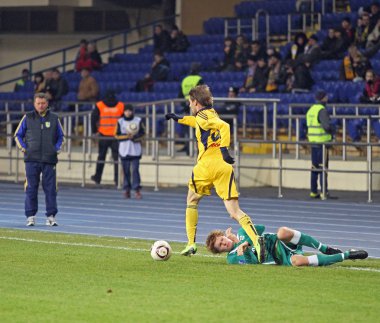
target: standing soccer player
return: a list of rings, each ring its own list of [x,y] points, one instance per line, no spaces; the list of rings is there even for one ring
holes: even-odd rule
[[[230,142],[230,129],[229,124],[220,119],[213,107],[213,99],[211,91],[207,85],[200,85],[191,89],[189,93],[189,103],[192,114],[192,116],[181,117],[173,113],[166,114],[166,120],[172,119],[181,124],[195,128],[195,130],[198,146],[198,156],[197,163],[193,169],[192,176],[188,183],[189,189],[187,198],[186,219],[186,228],[188,243],[186,247],[181,253],[182,255],[189,256],[196,253],[197,249],[196,243],[196,232],[198,220],[198,205],[203,196],[211,194],[211,188],[215,187],[216,192],[223,200],[226,208],[231,217],[235,219],[245,231],[253,243],[260,260],[264,258],[261,252],[265,250],[260,248],[261,241],[253,224],[249,216],[240,209],[238,201],[238,194],[235,182],[233,168],[234,159],[229,154],[228,149]]]
[[[25,214],[27,218],[27,226],[35,226],[35,216],[38,210],[38,191],[40,180],[40,176],[42,173],[42,185],[45,193],[46,209],[46,225],[53,226],[58,226],[55,217],[58,211],[57,206],[57,194],[56,165],[58,161],[57,156],[61,150],[64,139],[63,131],[58,116],[49,110],[47,95],[44,93],[36,93],[34,96],[34,111],[29,112],[23,117],[18,126],[15,133],[15,140],[18,147],[24,154],[26,176],[25,191],[26,195],[25,202]]]

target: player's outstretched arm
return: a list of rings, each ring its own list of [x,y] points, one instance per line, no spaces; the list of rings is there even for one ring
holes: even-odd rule
[[[196,126],[196,121],[194,116],[186,116],[182,117],[174,113],[169,113],[165,115],[166,120],[168,120],[172,119],[177,122],[181,124],[189,126],[193,128],[197,127]]]

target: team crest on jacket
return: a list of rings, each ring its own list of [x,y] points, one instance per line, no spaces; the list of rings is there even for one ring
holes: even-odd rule
[[[46,121],[48,122],[45,122],[45,124],[46,128],[50,128],[50,122]]]

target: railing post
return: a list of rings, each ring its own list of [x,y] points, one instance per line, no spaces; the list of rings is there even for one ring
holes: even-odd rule
[[[296,119],[296,143],[297,141],[296,146],[296,159],[298,160],[300,156],[299,157],[300,153],[299,143],[300,133],[300,127],[299,123],[300,121],[298,117]]]
[[[66,70],[66,50],[63,50],[62,53],[62,72],[64,73]]]
[[[19,179],[19,149],[16,149],[16,163],[15,178],[15,183],[18,183]]]
[[[87,135],[88,145],[87,143],[88,159],[89,163],[88,168],[91,168],[92,164],[92,142],[93,144],[92,138],[91,138],[93,134],[92,135],[91,118],[91,111],[87,116],[89,121],[88,124],[87,131]],[[95,105],[94,103],[92,111],[93,109],[94,111]]]
[[[278,176],[278,198],[282,198],[283,197],[282,192],[282,143],[280,142],[278,143],[279,147],[279,151],[278,162],[279,160],[278,169],[279,167]]]
[[[263,128],[264,133],[263,136],[264,140],[267,140],[267,134],[268,116],[267,118],[268,114],[268,109],[267,104],[264,104],[263,122],[264,123]]]
[[[247,122],[247,115],[246,106],[245,104],[241,107],[243,107],[243,119],[242,121],[243,125],[242,123],[243,129],[243,138],[246,138],[246,134]]]
[[[237,34],[240,35],[241,33],[241,20],[239,17],[237,20]]]
[[[153,138],[155,139],[153,139],[155,143],[154,145],[154,149],[155,171],[155,184],[154,191],[159,191],[158,185],[159,183],[159,148],[159,144],[156,137]]]
[[[367,147],[367,154],[368,172],[368,201],[366,202],[371,203],[372,203],[372,145],[369,143]]]
[[[346,118],[343,118],[343,122],[342,139],[343,146],[342,149],[342,158],[345,162],[347,160],[346,153]]]
[[[273,105],[273,141],[276,141],[277,139],[277,102],[274,102]],[[275,143],[273,144],[272,157],[275,158],[276,156],[276,145]]]
[[[225,38],[228,37],[228,27],[229,29],[228,23],[228,19],[224,19],[224,36]]]
[[[288,14],[288,26],[287,41],[290,42],[291,40],[291,14]]]
[[[86,152],[87,130],[88,124],[87,126],[88,119],[87,121],[87,116],[84,116],[83,123],[83,128],[82,147],[82,159],[83,157],[82,164],[82,181],[81,186],[84,187],[85,187],[86,181]]]
[[[240,157],[240,153],[236,154],[238,155],[235,155],[236,163],[235,173],[237,189],[239,190],[240,186],[240,164],[241,162]],[[239,153],[240,151],[240,142],[238,139],[236,142],[237,149],[238,151]]]
[[[12,173],[12,130],[11,117],[8,104],[10,103],[6,102],[5,104],[6,118],[6,139],[8,152],[9,160],[9,164],[8,175],[11,175]]]
[[[155,152],[157,143],[156,138],[157,137],[156,130],[156,105],[154,104],[152,104],[152,139],[154,139],[152,144],[153,144],[152,154],[153,160],[155,157]]]
[[[324,200],[326,199],[326,181],[327,177],[326,162],[326,145],[324,144],[322,144],[322,194],[321,199]]]
[[[168,126],[170,127],[169,139],[171,139],[171,141],[167,143],[170,147],[170,151],[171,151],[170,155],[173,159],[175,155],[175,140],[174,142],[175,136],[175,123],[173,120],[172,122],[168,122]],[[171,103],[171,113],[175,113],[175,105],[173,100]]]
[[[71,153],[72,135],[72,118],[73,117],[69,116],[68,123],[68,139],[67,143],[68,155],[68,168],[70,171],[71,167]]]
[[[112,58],[113,46],[113,38],[109,38],[108,41],[108,50],[109,58]]]
[[[146,133],[147,137],[152,137],[151,134],[151,128],[150,123],[151,125],[149,110],[149,105],[146,105],[145,108],[145,115],[146,129]],[[150,140],[146,140],[145,143],[146,154],[148,155],[150,154],[150,150],[151,142]]]

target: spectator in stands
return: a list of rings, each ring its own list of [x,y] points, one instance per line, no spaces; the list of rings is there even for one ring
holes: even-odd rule
[[[310,198],[327,198],[328,194],[327,174],[324,174],[320,171],[323,166],[323,148],[322,144],[332,141],[332,135],[334,131],[333,125],[331,123],[329,115],[326,106],[328,99],[327,93],[323,91],[318,91],[315,96],[317,103],[311,106],[306,115],[308,131],[308,139],[311,144],[312,142],[311,151],[312,170],[311,173],[311,187]],[[329,158],[327,149],[325,149],[325,161],[324,165],[327,170],[328,164]],[[321,196],[323,192],[323,176],[324,178],[326,196]],[[321,194],[318,191],[318,176],[320,180]]]
[[[371,68],[371,64],[365,56],[361,54],[356,45],[351,45],[348,49],[348,55],[344,57],[341,67],[340,72],[340,80],[353,81],[355,82],[364,80],[365,72]]]
[[[313,86],[314,82],[311,75],[310,69],[311,63],[307,61],[299,63],[293,60],[288,60],[285,66],[286,72],[286,76],[281,78],[285,79],[285,91],[294,93],[299,92],[308,92],[311,88]]]
[[[234,116],[237,116],[241,103],[237,101],[226,101],[221,107],[216,109],[219,114]],[[239,88],[235,87],[229,87],[227,96],[229,99],[233,99],[238,97],[239,92]],[[228,118],[224,118],[222,119],[230,125],[230,131],[233,132],[233,119]]]
[[[347,40],[343,37],[344,29],[343,31],[341,27],[337,27],[339,28],[334,29],[334,35],[332,39],[330,36],[330,30],[329,28],[328,41],[329,46],[325,49],[321,47],[322,51],[322,57],[325,59],[338,59],[343,58],[345,51],[347,50],[348,44]]]
[[[77,52],[75,63],[75,68],[77,72],[80,72],[83,68],[87,68],[90,69],[89,57],[88,50],[87,48],[88,44],[87,40],[83,39],[80,42],[79,47],[78,54]]]
[[[170,64],[168,60],[160,53],[156,53],[153,60],[151,72],[145,75],[144,79],[137,81],[135,88],[137,92],[148,92],[153,90],[153,86],[155,82],[162,81],[166,81],[168,77],[170,69]]]
[[[87,49],[89,57],[89,65],[90,63],[89,69],[92,70],[99,70],[101,69],[103,64],[101,56],[98,51],[96,45],[97,44],[93,42],[89,42],[87,46]]]
[[[247,68],[247,62],[249,55],[250,57],[251,47],[249,41],[244,37],[242,44],[241,43],[240,49],[237,49],[235,53],[235,71],[245,71]]]
[[[367,71],[365,75],[365,82],[366,80],[365,87],[363,93],[363,94],[360,98],[360,102],[363,103],[374,103],[379,104],[380,102],[380,80],[375,74],[373,70],[367,70]]]
[[[269,69],[268,68],[267,63],[264,57],[260,57],[257,62],[257,65],[255,73],[253,79],[252,86],[249,91],[250,93],[255,92],[259,93],[261,92],[265,92],[266,87],[268,80]]]
[[[114,91],[111,90],[107,91],[103,100],[96,103],[96,106],[91,115],[91,123],[92,133],[98,137],[98,156],[95,174],[91,178],[96,184],[100,184],[104,167],[104,164],[108,149],[109,147],[112,153],[112,157],[114,161],[114,182],[116,186],[118,183],[118,140],[114,137],[118,121],[124,112],[124,104],[116,99]]]
[[[280,80],[280,74],[282,65],[281,60],[281,55],[278,53],[274,53],[273,55],[269,56],[268,61],[268,69],[269,67],[268,79],[265,90],[267,92],[278,92],[279,87],[280,83],[279,78]]]
[[[349,17],[344,17],[341,22],[341,26],[344,31],[343,37],[345,37],[347,42],[350,44],[352,44],[355,40],[355,29],[352,27],[351,20]]]
[[[243,86],[239,89],[239,92],[242,93],[247,92],[251,92],[253,85],[254,76],[256,71],[257,64],[253,55],[250,55],[247,60],[247,69],[245,78]]]
[[[313,65],[319,62],[322,56],[322,52],[320,47],[318,43],[318,39],[316,35],[314,34],[313,36],[312,34],[308,40],[304,53],[299,55],[298,59],[297,59],[299,63],[303,62],[308,61]]]
[[[335,41],[336,40],[334,28],[329,28],[328,31],[328,33],[326,37],[323,41],[320,47],[323,53],[324,52],[330,52],[333,50]]]
[[[161,24],[157,24],[154,28],[154,33],[153,37],[154,43],[154,52],[160,51],[159,52],[163,53],[167,52],[171,50],[171,39],[169,34],[167,30],[165,30]]]
[[[356,29],[355,34],[355,42],[358,47],[359,48],[364,49],[367,43],[367,39],[370,32],[369,27],[370,22],[370,18],[368,14],[364,13],[358,20]]]
[[[45,86],[46,86],[43,74],[40,72],[39,72],[34,75],[34,93],[41,93],[45,92]]]
[[[57,103],[63,99],[61,98],[69,92],[69,86],[66,80],[62,77],[60,72],[59,70],[55,68],[56,69],[52,69],[52,78],[48,84],[47,84],[45,89],[46,93],[51,105],[56,107],[54,108],[58,108]]]
[[[98,99],[99,93],[99,87],[97,82],[95,78],[91,76],[89,69],[85,68],[83,68],[81,72],[81,76],[82,78],[79,84],[77,98],[80,101],[95,101]]]
[[[369,28],[369,32],[371,32],[376,25],[378,21],[380,18],[380,7],[379,3],[375,1],[370,6],[369,14],[370,18]]]
[[[177,26],[174,25],[171,31],[170,38],[171,36],[171,46],[170,51],[173,52],[186,52],[190,44],[187,37],[183,32],[179,30]]]
[[[21,75],[21,79],[18,80],[15,85],[14,90],[16,92],[22,91],[27,85],[30,81],[30,71],[27,69],[23,69]]]
[[[50,69],[44,72],[45,88],[43,92],[46,92],[46,89],[50,84],[52,80],[52,77],[53,69]]]
[[[306,44],[307,43],[307,39],[306,35],[302,32],[295,34],[295,39],[293,44],[290,49],[288,55],[287,53],[287,58],[290,59],[297,59],[300,55],[304,53]]]
[[[292,92],[306,92],[310,91],[314,83],[314,81],[311,75],[311,62],[306,59],[304,62],[300,63],[296,63],[296,65],[294,71],[294,80]]]
[[[219,70],[224,71],[232,71],[234,70],[235,60],[235,52],[236,48],[234,40],[230,37],[226,37],[224,40],[224,56],[223,61],[220,65],[220,66]]]
[[[369,58],[373,57],[379,50],[380,48],[380,18],[372,31],[368,36],[367,41],[366,48],[364,52],[364,55]]]
[[[255,61],[257,62],[259,58],[263,58],[266,59],[267,57],[265,48],[263,47],[259,41],[256,40],[251,43],[251,50],[250,55],[254,57]]]

